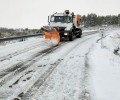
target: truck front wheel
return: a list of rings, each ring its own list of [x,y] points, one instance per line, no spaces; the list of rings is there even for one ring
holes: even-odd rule
[[[77,37],[77,38],[81,38],[81,34],[80,31]]]
[[[81,38],[82,32],[81,28],[79,31],[79,35],[78,33],[77,38]]]
[[[73,41],[73,32],[71,32],[71,34],[69,36],[69,41]]]

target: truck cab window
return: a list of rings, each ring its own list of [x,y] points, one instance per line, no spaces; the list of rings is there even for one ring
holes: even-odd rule
[[[69,16],[55,16],[51,17],[51,22],[57,22],[68,23],[72,22],[72,18]]]

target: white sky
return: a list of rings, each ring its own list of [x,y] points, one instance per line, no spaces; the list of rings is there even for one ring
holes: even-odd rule
[[[62,12],[67,9],[68,9],[72,12],[74,12],[81,15],[86,15],[89,13],[95,13],[98,15],[118,15],[120,12],[120,0],[0,0],[0,27],[17,28],[39,28],[44,25],[47,25],[48,15],[52,14],[55,12]]]

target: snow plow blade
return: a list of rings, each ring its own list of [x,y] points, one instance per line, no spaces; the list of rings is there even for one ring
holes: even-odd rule
[[[54,28],[47,26],[44,27],[42,27],[41,30],[42,30],[44,35],[45,35],[45,39],[47,40],[51,40],[57,43],[58,46],[60,42],[60,36],[58,31]]]

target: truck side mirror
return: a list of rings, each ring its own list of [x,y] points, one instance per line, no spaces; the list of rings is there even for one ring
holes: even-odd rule
[[[50,24],[49,17],[48,15],[48,26]]]
[[[49,15],[48,17],[48,24],[49,22]]]
[[[76,16],[72,15],[72,22],[74,22],[74,17]]]

